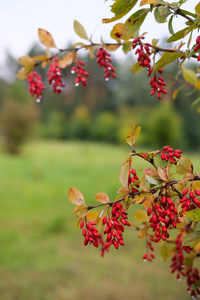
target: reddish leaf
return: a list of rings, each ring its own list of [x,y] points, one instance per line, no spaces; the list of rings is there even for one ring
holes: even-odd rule
[[[99,193],[94,197],[97,201],[102,203],[103,204],[109,203],[110,202],[109,198],[106,194],[102,192],[103,193]]]
[[[82,205],[84,202],[84,198],[81,192],[76,188],[70,188],[68,195],[69,201],[72,203],[76,205]]]

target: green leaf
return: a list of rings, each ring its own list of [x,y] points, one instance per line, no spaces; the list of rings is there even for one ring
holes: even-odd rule
[[[186,34],[187,32],[188,34],[187,30],[191,28],[189,27],[187,27],[177,32],[170,37],[167,41],[169,43],[176,41],[183,38]]]
[[[196,15],[195,14],[190,12],[186,10],[181,9],[180,11],[186,15],[193,16],[191,17],[196,18]]]
[[[74,204],[79,205],[85,204],[84,203],[84,198],[81,192],[76,188],[70,188],[68,195],[69,201]]]
[[[195,231],[193,232],[192,232],[186,235],[184,240],[183,241],[182,247],[183,246],[189,246],[195,244],[200,241],[200,231]]]
[[[183,76],[186,81],[192,84],[196,84],[198,80],[195,72],[192,70],[182,68]]]
[[[181,54],[183,53],[173,52],[164,52],[159,60],[155,63],[154,67],[154,71],[156,71],[162,69],[167,65],[176,60],[183,55]]]
[[[168,24],[168,28],[171,35],[174,35],[174,31],[173,28],[172,23],[174,16],[172,15],[169,20]]]
[[[137,36],[138,34],[138,32],[148,13],[151,10],[147,9],[140,9],[132,15],[127,19],[122,30],[122,39],[126,40],[130,40],[129,39]]]
[[[166,22],[167,17],[171,14],[172,14],[171,10],[167,7],[169,6],[158,6],[154,11],[154,15],[155,19],[158,23],[162,23]]]
[[[183,213],[187,223],[194,222],[199,222],[200,220],[200,208],[192,210],[191,210]]]
[[[122,49],[124,52],[125,53],[126,53],[132,50],[132,45],[133,45],[132,41],[127,41],[123,43],[123,45]]]
[[[144,68],[141,66],[140,65],[138,61],[132,68],[132,74],[135,74],[143,70]]]
[[[168,247],[167,243],[166,242],[162,244],[160,248],[160,253],[164,261],[166,261],[169,256],[176,251],[176,247]]]
[[[112,18],[110,19],[103,19],[102,21],[103,23],[107,23],[115,21],[121,18],[129,12],[135,5],[138,1],[139,0],[116,0],[114,4],[111,7],[111,11],[116,15]]]
[[[75,20],[74,23],[74,29],[76,33],[80,38],[84,39],[89,40],[86,32],[84,28],[79,22]]]

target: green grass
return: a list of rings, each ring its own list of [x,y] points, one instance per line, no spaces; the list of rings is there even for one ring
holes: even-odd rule
[[[116,192],[120,186],[118,178],[121,165],[128,156],[130,148],[121,146],[89,143],[35,142],[27,145],[20,156],[10,156],[0,152],[0,285],[0,300],[60,300],[77,299],[100,300],[137,299],[141,300],[158,299],[168,300],[189,299],[184,282],[177,282],[174,275],[170,274],[169,266],[170,262],[163,262],[156,249],[156,260],[152,263],[142,263],[142,257],[145,251],[144,242],[138,240],[135,232],[129,229],[125,234],[125,246],[118,250],[112,249],[102,260],[99,250],[91,246],[84,247],[81,231],[75,227],[76,217],[73,213],[74,206],[68,201],[67,196],[70,187],[77,187],[83,194],[87,204],[95,203],[94,197],[97,192],[106,192],[112,200],[117,196]],[[145,166],[138,161],[134,166],[138,170]],[[129,217],[133,220],[134,209],[130,209]],[[192,155],[192,159],[197,161],[198,156]]]

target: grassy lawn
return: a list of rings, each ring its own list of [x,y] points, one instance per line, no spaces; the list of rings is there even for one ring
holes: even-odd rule
[[[73,299],[104,300],[132,299],[143,300],[159,299],[168,300],[190,299],[187,293],[184,282],[177,282],[174,275],[170,274],[169,266],[170,261],[164,263],[159,255],[155,250],[156,260],[152,263],[142,263],[142,257],[145,250],[143,241],[138,241],[136,233],[130,229],[124,234],[125,246],[118,250],[111,250],[102,260],[99,250],[91,246],[83,247],[83,240],[80,230],[75,227],[76,218],[73,214],[73,206],[68,200],[67,195],[70,187],[77,187],[83,194],[88,205],[95,202],[94,197],[97,192],[106,192],[112,200],[117,196],[116,192],[120,186],[118,175],[122,164],[129,155],[130,147],[102,144],[71,142],[67,143],[43,141],[28,144],[20,156],[9,156],[0,152],[0,279],[0,299],[5,300],[69,300]],[[136,162],[134,167],[138,170],[145,166]],[[134,208],[130,209],[129,218],[133,220]],[[191,155],[193,161],[198,161],[198,155]]]

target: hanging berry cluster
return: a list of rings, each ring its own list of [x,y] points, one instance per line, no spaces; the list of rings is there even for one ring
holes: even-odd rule
[[[49,85],[52,85],[53,89],[53,92],[56,93],[60,94],[62,91],[62,87],[65,87],[65,84],[62,83],[62,79],[61,70],[58,65],[58,60],[59,60],[56,56],[54,59],[53,57],[52,63],[50,65],[49,70],[47,74]]]
[[[138,55],[137,61],[138,61],[140,66],[147,69],[148,73],[148,77],[149,76],[151,75],[153,71],[153,67],[151,67],[151,61],[150,57],[151,53],[150,51],[150,47],[154,47],[151,44],[147,43],[143,43],[142,40],[144,40],[144,35],[133,40],[133,44],[132,47],[134,50],[137,46],[138,47],[135,52],[136,55]],[[167,94],[167,92],[164,88],[165,84],[163,77],[159,76],[158,79],[155,71],[154,73],[154,76],[151,78],[150,83],[151,89],[152,87],[151,96],[153,96],[157,91],[157,95],[158,99],[161,99],[161,93],[166,94]],[[158,73],[162,74],[162,70],[158,70]]]
[[[109,80],[110,77],[116,78],[116,73],[115,75],[116,70],[115,69],[112,65],[112,59],[109,57],[111,56],[103,47],[99,47],[96,54],[97,58],[97,62],[99,65],[99,66],[104,68],[104,73],[105,73],[104,77],[106,81]]]
[[[87,85],[87,81],[85,77],[88,77],[89,75],[88,71],[87,73],[86,71],[83,66],[84,66],[84,62],[83,61],[80,61],[76,62],[76,63],[74,67],[72,67],[71,72],[72,74],[77,73],[77,76],[75,80],[75,86],[79,86],[80,82],[83,86],[85,86]]]
[[[34,71],[35,72],[31,72],[28,76],[27,79],[29,83],[29,91],[32,97],[36,95],[36,101],[39,102],[41,101],[42,94],[45,87],[43,84],[41,76]]]

